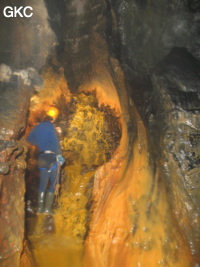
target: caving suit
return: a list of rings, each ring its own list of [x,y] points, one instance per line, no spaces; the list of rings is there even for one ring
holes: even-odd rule
[[[35,126],[27,138],[27,141],[39,148],[39,156],[38,163],[40,171],[39,195],[39,202],[43,201],[45,193],[47,189],[49,183],[48,191],[49,195],[53,195],[55,188],[58,179],[56,179],[59,174],[58,161],[57,160],[60,155],[61,158],[61,150],[58,137],[54,126],[50,121],[45,121]],[[40,204],[41,208],[38,212],[43,212],[43,208]]]

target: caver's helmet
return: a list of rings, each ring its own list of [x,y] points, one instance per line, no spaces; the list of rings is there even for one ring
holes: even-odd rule
[[[53,107],[51,107],[47,110],[46,115],[50,116],[52,119],[56,119],[57,118],[59,114],[59,110],[55,107],[51,106]]]

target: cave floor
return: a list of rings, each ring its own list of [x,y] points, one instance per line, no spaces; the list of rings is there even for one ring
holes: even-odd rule
[[[62,129],[62,134],[58,136],[60,137],[63,155],[66,160],[65,164],[61,171],[60,178],[60,187],[58,197],[55,197],[54,206],[55,215],[37,215],[36,212],[39,177],[39,171],[37,165],[37,152],[34,147],[30,148],[28,160],[28,168],[26,178],[26,236],[30,244],[30,248],[38,267],[54,266],[65,267],[69,266],[77,267],[82,266],[83,244],[88,230],[91,213],[93,185],[95,172],[97,168],[109,160],[117,147],[121,136],[121,132],[118,120],[114,116],[110,107],[99,109],[98,107],[95,94],[77,94],[68,105],[67,111],[63,108],[61,103],[60,109],[65,116],[61,116],[56,126]],[[34,119],[38,116],[37,112],[30,115],[29,122],[34,127]],[[66,111],[68,115],[66,121]]]
[[[33,254],[34,259],[37,265],[37,266],[48,267],[56,267],[54,266],[65,267],[72,266],[77,267],[82,266],[83,244],[82,242],[69,236],[61,235],[55,231],[54,226],[54,222],[56,215],[48,215],[43,214],[39,215],[36,215],[27,219],[27,233],[28,231],[27,237],[30,243],[30,247]]]
[[[36,198],[35,194],[30,195],[27,200],[26,227],[26,237],[29,243],[31,252],[36,263],[36,266],[41,267],[53,267],[57,266],[62,267],[78,267],[82,265],[83,248],[84,250],[83,242],[86,231],[86,225],[89,218],[89,214],[86,205],[89,199],[83,193],[90,184],[89,182],[94,174],[95,170],[88,171],[80,175],[81,166],[75,165],[77,166],[72,165],[67,167],[67,172],[70,177],[77,179],[72,179],[70,189],[71,187],[70,193],[67,189],[69,185],[64,182],[61,187],[60,194],[55,198],[53,208],[56,215],[44,214],[37,214],[36,211],[37,207],[35,202]],[[89,187],[87,190],[87,194],[91,194]],[[29,202],[31,203],[28,208]]]

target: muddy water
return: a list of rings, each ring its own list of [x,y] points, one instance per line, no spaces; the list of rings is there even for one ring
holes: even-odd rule
[[[44,215],[40,215],[35,218],[29,219],[28,223],[30,228],[36,226],[33,232],[29,232],[28,238],[31,243],[31,249],[37,266],[42,267],[53,267],[57,266],[62,267],[70,267],[72,266],[77,267],[82,266],[83,245],[82,242],[66,236],[62,234],[62,235],[55,233],[51,233],[50,229],[47,228],[52,228],[52,221],[50,227],[49,227],[47,222],[48,218]],[[51,220],[55,220],[52,217]],[[54,218],[57,216],[55,214]]]
[[[55,215],[47,215],[43,214],[39,215],[34,214],[27,219],[27,237],[30,242],[30,246],[37,265],[35,266],[44,267],[55,267],[53,266],[65,267],[72,266],[77,267],[82,266],[83,248],[83,240],[86,233],[87,223],[89,220],[89,213],[86,207],[88,199],[84,194],[86,187],[93,176],[94,171],[88,172],[82,175],[80,175],[81,166],[75,165],[67,167],[68,178],[70,177],[73,181],[69,187],[68,183],[64,182],[61,191],[58,196],[55,197],[55,203],[54,207]]]
[[[94,176],[97,169],[111,158],[112,154],[118,145],[121,135],[120,128],[117,121],[109,107],[99,107],[96,99],[95,94],[85,94],[81,93],[72,97],[70,102],[65,109],[62,99],[58,97],[57,104],[61,112],[60,117],[55,126],[60,127],[61,131],[59,135],[63,155],[67,161],[61,171],[60,181],[61,185],[58,194],[55,198],[54,208],[55,212],[55,216],[47,215],[36,215],[37,197],[37,184],[35,181],[39,179],[35,157],[35,147],[30,151],[29,166],[28,165],[29,173],[27,178],[28,192],[28,197],[31,206],[26,221],[27,228],[26,230],[28,239],[36,262],[39,267],[54,266],[64,267],[69,266],[77,267],[82,265],[83,259],[83,243],[89,230],[89,225],[91,213]],[[30,111],[30,130],[34,125],[38,117],[44,114],[46,106],[46,96],[44,93],[44,97],[39,95],[38,99],[33,99]]]
[[[159,172],[159,168],[153,173],[149,158],[149,151],[145,128],[138,115],[134,114],[136,122],[134,129],[136,135],[134,142],[128,144],[129,137],[127,133],[125,124],[120,129],[117,119],[113,116],[113,112],[107,107],[99,107],[94,94],[78,94],[71,97],[67,105],[63,96],[62,85],[62,79],[57,92],[53,90],[51,98],[47,101],[49,90],[33,99],[30,114],[30,127],[34,125],[37,115],[44,113],[47,102],[57,103],[61,113],[58,125],[61,129],[60,138],[63,154],[67,162],[62,170],[61,181],[61,186],[58,197],[55,201],[55,216],[33,215],[27,218],[27,237],[29,241],[36,261],[39,267],[53,266],[66,267],[84,266],[89,267],[132,267],[147,266],[188,267],[192,264],[188,247],[174,220],[172,209],[169,205],[169,197],[165,183]],[[30,157],[29,169],[32,174],[37,172],[34,168],[34,160]]]

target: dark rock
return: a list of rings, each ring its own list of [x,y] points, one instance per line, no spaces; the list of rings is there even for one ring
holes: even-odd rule
[[[27,5],[32,7],[34,11],[34,15],[29,20],[25,17],[17,18],[7,18],[3,16],[2,12],[5,6],[12,6],[14,5],[13,1],[2,0],[0,3],[1,16],[0,17],[0,24],[4,26],[0,28],[0,54],[1,62],[9,66],[14,69],[25,69],[29,67],[36,68],[34,69],[39,70],[45,63],[48,55],[50,51],[54,48],[56,39],[54,34],[48,25],[48,15],[45,7],[43,2],[36,2],[33,0],[19,0],[17,4],[21,6]]]
[[[130,93],[145,123],[146,121],[147,103],[153,100],[149,98],[152,90],[151,80],[150,78],[155,67],[174,47],[186,47],[190,53],[198,59],[200,58],[200,37],[199,33],[200,21],[200,13],[196,12],[192,13],[188,12],[188,7],[193,10],[197,11],[199,7],[199,1],[192,0],[190,1],[161,1],[151,0],[140,1],[136,0],[132,1],[127,0],[117,1],[107,0],[107,17],[109,28],[106,32],[111,53],[119,59],[125,72],[127,81],[130,85],[131,89]]]
[[[195,112],[195,113],[200,112],[200,62],[196,59],[184,48],[174,48],[171,53],[167,56],[157,68],[156,75],[161,75],[163,84],[165,83],[169,94],[175,106],[183,109],[188,111]]]
[[[200,4],[199,0],[188,0],[188,6],[191,11],[196,12],[200,12]]]
[[[186,49],[176,48],[159,64],[154,73],[152,78],[153,86],[153,98],[156,102],[152,103],[152,109],[156,110],[153,127],[151,130],[153,134],[153,140],[160,156],[159,161],[162,161],[162,171],[169,190],[170,201],[179,225],[190,246],[192,254],[198,256],[200,245],[200,234],[199,230],[200,218],[200,211],[199,206],[200,198],[199,191],[200,185],[199,178],[200,157],[199,159],[200,144],[199,140],[200,120],[200,103],[199,99],[200,77],[200,67],[199,62],[188,53]],[[158,148],[158,139],[160,145]]]
[[[61,65],[64,66],[65,74],[69,87],[72,92],[76,92],[80,86],[90,79],[93,71],[93,64],[94,64],[92,56],[94,47],[91,49],[92,40],[99,32],[103,30],[101,25],[103,21],[102,14],[102,4],[99,0],[89,1],[82,1],[76,5],[73,1],[65,2],[59,2],[55,0],[50,1],[46,0],[45,2],[50,16],[49,20],[51,26],[58,38],[59,42],[57,49],[57,53],[58,59]]]
[[[1,82],[0,83],[1,96],[0,101],[0,110],[1,114],[0,121],[0,140],[8,140],[13,139],[25,129],[26,117],[28,109],[29,100],[33,91],[33,86],[32,88],[24,86],[24,84],[21,78],[13,78],[9,83]]]

